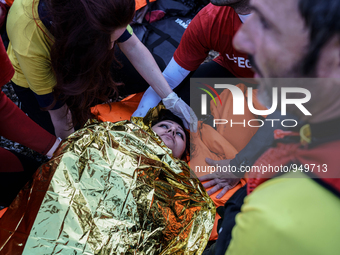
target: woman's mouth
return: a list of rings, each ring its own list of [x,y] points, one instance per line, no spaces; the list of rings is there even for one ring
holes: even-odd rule
[[[164,137],[168,138],[168,139],[173,141],[174,143],[174,137],[168,134],[163,134]]]

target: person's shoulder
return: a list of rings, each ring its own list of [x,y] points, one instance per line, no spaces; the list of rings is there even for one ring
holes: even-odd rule
[[[265,202],[262,199],[265,196],[267,201],[275,200],[276,201],[282,199],[285,201],[285,199],[289,198],[289,204],[298,203],[302,199],[307,202],[311,202],[317,199],[329,200],[329,202],[335,201],[339,200],[340,201],[338,197],[312,179],[306,175],[302,173],[288,173],[272,179],[265,182],[255,189],[253,193],[248,196],[249,200],[258,203],[257,199],[261,196],[261,203]],[[312,202],[309,206],[314,206]]]
[[[340,213],[340,202],[339,198],[313,180],[302,174],[298,174],[294,176],[290,174],[285,174],[280,177],[269,180],[259,186],[249,195],[245,199],[241,211],[236,217],[236,225],[233,231],[233,239],[226,254],[239,254],[240,251],[247,253],[248,248],[245,248],[246,242],[255,244],[250,249],[251,254],[323,254],[332,254],[340,248],[340,244],[336,240],[340,233],[340,221],[337,215]]]
[[[24,41],[25,39],[29,40],[32,36],[32,33],[37,30],[36,20],[39,19],[38,14],[35,9],[32,1],[22,0],[15,1],[9,11],[7,19],[7,30],[11,41],[13,37],[21,37]]]
[[[220,30],[224,30],[229,29],[234,30],[233,25],[229,25],[234,23],[235,18],[239,19],[237,14],[234,10],[233,8],[226,6],[216,6],[210,3],[201,10],[195,17],[192,22],[192,26],[197,26],[201,27],[205,30],[214,30],[214,33],[218,33]]]
[[[205,18],[208,17],[212,18],[213,17],[217,18],[222,16],[222,17],[235,15],[236,13],[233,8],[232,8],[228,6],[216,6],[210,3],[204,7],[197,15],[198,16],[202,18],[205,17]]]

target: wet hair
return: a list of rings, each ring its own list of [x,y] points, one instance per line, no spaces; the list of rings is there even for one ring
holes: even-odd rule
[[[303,62],[303,71],[305,75],[310,75],[314,73],[320,56],[321,51],[326,44],[336,35],[340,34],[340,0],[299,0],[299,10],[302,16],[305,20],[306,25],[310,32],[310,42],[308,51],[306,56]]]
[[[184,131],[186,138],[186,145],[185,150],[182,156],[181,157],[182,159],[186,157],[186,155],[188,155],[190,148],[190,137],[189,133],[185,128],[182,120],[171,112],[171,111],[166,109],[162,109],[161,111],[160,109],[159,115],[158,113],[159,118],[153,121],[152,120],[151,126],[153,126],[163,121],[170,120],[180,125]]]
[[[117,86],[121,84],[114,81],[110,73],[111,63],[115,60],[114,55],[114,49],[110,50],[111,42],[111,35],[117,28],[121,28],[127,26],[133,18],[135,11],[135,0],[46,0],[47,11],[50,16],[52,21],[50,31],[55,39],[50,53],[52,65],[56,78],[57,85],[54,88],[54,93],[55,99],[61,100],[67,104],[72,114],[74,125],[83,125],[87,119],[92,117],[90,111],[90,107],[99,102],[108,102],[110,98],[114,98],[118,96]]]

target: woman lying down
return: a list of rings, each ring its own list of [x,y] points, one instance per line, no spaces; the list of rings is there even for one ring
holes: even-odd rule
[[[206,246],[215,219],[215,209],[213,203],[198,180],[184,161],[179,160],[188,148],[188,136],[180,119],[160,106],[148,113],[146,117],[113,123],[93,121],[84,128],[69,136],[62,144],[51,160],[39,168],[32,183],[27,184],[9,208],[0,221],[0,254],[150,254],[201,254]]]

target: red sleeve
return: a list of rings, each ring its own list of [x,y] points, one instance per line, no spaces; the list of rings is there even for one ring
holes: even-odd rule
[[[10,81],[14,74],[14,69],[7,55],[5,48],[3,44],[2,38],[0,36],[0,61],[1,65],[0,72],[0,88],[8,82]]]
[[[32,149],[40,153],[45,155],[51,148],[55,142],[56,138],[38,125],[27,116],[1,91],[0,94],[0,135],[6,137],[6,138],[19,143]]]
[[[204,26],[204,22],[207,22],[207,20],[203,20],[206,18],[206,12],[209,5],[208,5],[197,14],[190,23],[183,35],[180,43],[177,49],[174,54],[174,60],[183,68],[189,71],[193,71],[197,69],[201,63],[205,60],[211,48],[210,48],[206,39],[206,35]]]
[[[0,135],[19,143],[45,155],[50,150],[54,143],[56,138],[34,122],[19,109],[1,90],[0,92]],[[14,73],[14,70],[8,57],[0,36],[0,61],[1,65],[0,72],[0,87],[7,83],[12,77]]]

